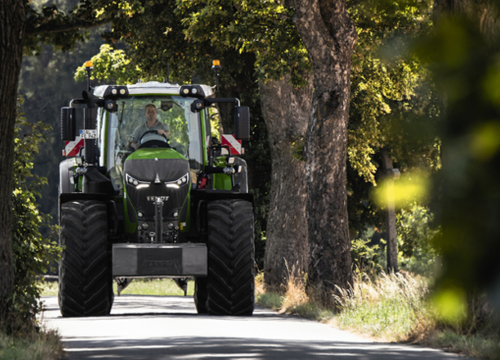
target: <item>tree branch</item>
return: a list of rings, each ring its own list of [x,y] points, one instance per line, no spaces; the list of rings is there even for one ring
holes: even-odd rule
[[[110,20],[98,20],[100,21],[91,22],[85,21],[77,22],[69,24],[63,24],[55,26],[49,23],[45,24],[33,29],[27,29],[26,34],[27,37],[31,37],[36,36],[42,34],[55,33],[68,31],[80,29],[87,29],[97,27],[110,22]]]

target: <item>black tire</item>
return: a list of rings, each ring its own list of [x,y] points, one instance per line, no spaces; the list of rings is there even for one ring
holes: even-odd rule
[[[242,200],[221,200],[210,202],[207,207],[208,213],[208,264],[207,289],[207,310],[210,315],[233,315],[248,316],[252,315],[254,308],[254,279],[255,275],[254,220],[252,203]]]
[[[59,293],[58,298],[60,311],[64,317],[93,316],[106,315],[110,313],[113,300],[113,295],[111,265],[111,260],[107,235],[108,230],[106,204],[98,201],[73,201],[62,204],[60,220],[60,243],[63,247],[62,257],[59,264]]]
[[[198,315],[199,314],[206,314],[208,313],[207,308],[207,283],[206,278],[195,278],[194,300]]]

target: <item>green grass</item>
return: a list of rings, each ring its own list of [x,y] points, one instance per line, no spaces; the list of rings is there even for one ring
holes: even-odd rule
[[[151,295],[159,295],[182,296],[184,295],[183,291],[177,286],[173,280],[169,279],[135,279],[121,294]],[[58,293],[58,282],[51,282],[42,284],[43,291],[42,292],[42,296],[56,296]],[[188,295],[194,295],[194,281],[188,281]],[[117,294],[116,284],[114,281],[114,293]]]
[[[62,358],[63,353],[62,344],[57,333],[52,331],[42,331],[24,335],[23,338],[17,338],[0,333],[0,360],[15,360],[19,359],[40,360],[52,360]]]
[[[358,306],[346,308],[338,314],[336,318],[338,326],[342,329],[348,329],[371,336],[391,340],[400,340],[409,334],[413,327],[416,317],[415,311],[410,304],[399,301],[396,299],[386,299],[388,298],[372,303],[367,302],[358,304]]]
[[[120,294],[152,295],[159,295],[182,296],[184,295],[184,292],[177,286],[173,280],[169,279],[154,279],[152,280],[136,279]],[[193,296],[194,292],[194,281],[189,281],[187,295]],[[116,282],[114,285],[114,291],[116,295]]]
[[[278,294],[270,292],[265,292],[267,293],[260,294],[256,294],[256,303],[261,306],[267,308],[275,310],[277,310],[281,309],[284,299],[284,297]]]
[[[42,290],[41,296],[57,296],[58,292],[58,283],[56,282],[45,282],[41,284]]]
[[[500,352],[500,344],[498,338],[487,337],[479,334],[471,335],[462,335],[450,330],[443,330],[445,331],[434,332],[429,338],[424,341],[424,343],[454,352],[467,354],[468,356],[479,357],[490,359],[498,359]]]

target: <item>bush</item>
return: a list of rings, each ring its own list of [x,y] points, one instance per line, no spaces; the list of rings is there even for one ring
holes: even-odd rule
[[[379,245],[375,245],[371,246],[369,244],[371,240],[356,239],[351,242],[351,255],[354,272],[360,274],[365,274],[371,276],[373,276],[381,272],[383,269],[380,263],[381,257],[381,250]]]
[[[13,249],[15,273],[9,332],[24,332],[27,327],[37,327],[35,315],[39,312],[40,308],[38,301],[41,295],[41,287],[38,279],[59,257],[60,249],[54,240],[57,228],[50,225],[50,216],[39,213],[39,206],[36,202],[36,197],[40,195],[41,188],[47,184],[47,179],[32,174],[34,157],[38,154],[40,144],[46,140],[43,132],[51,128],[41,122],[35,123],[29,123],[23,115],[22,106],[24,101],[22,97],[18,100],[18,110],[15,129],[14,180],[13,203]],[[48,230],[48,236],[43,237],[40,230],[45,226]]]
[[[397,216],[396,222],[398,238],[398,262],[400,268],[421,275],[430,276],[434,274],[437,266],[438,253],[432,243],[433,239],[439,231],[439,229],[432,229],[431,224],[433,220],[433,214],[426,208],[415,203],[407,210],[402,209]]]

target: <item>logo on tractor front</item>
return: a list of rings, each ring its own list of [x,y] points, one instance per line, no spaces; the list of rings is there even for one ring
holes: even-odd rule
[[[161,201],[166,202],[169,198],[169,196],[147,196],[147,201],[156,201],[158,197]]]

